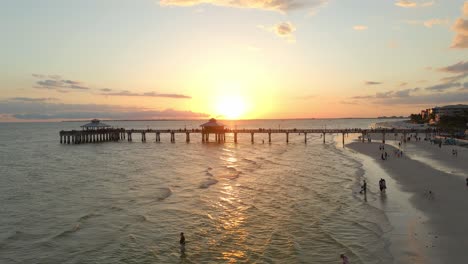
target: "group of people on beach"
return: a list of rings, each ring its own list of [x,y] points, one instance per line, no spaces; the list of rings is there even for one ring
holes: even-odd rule
[[[386,190],[387,188],[385,179],[381,178],[379,181],[379,188],[381,192],[387,191]],[[359,193],[362,194],[366,194],[367,190],[367,184],[366,180],[363,180],[363,184],[361,185],[361,189]],[[468,183],[468,177],[467,179],[467,185]]]

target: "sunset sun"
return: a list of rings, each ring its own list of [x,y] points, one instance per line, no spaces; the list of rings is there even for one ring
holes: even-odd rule
[[[218,114],[227,119],[237,119],[241,117],[245,114],[246,110],[246,105],[244,99],[240,96],[223,96],[218,99],[216,109]]]

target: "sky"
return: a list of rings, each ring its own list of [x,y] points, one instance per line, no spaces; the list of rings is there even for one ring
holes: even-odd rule
[[[87,0],[0,0],[0,121],[48,121],[97,118],[106,119],[204,119],[212,117],[223,119],[376,117],[417,113],[422,109],[451,104],[468,103],[468,1],[460,0]]]

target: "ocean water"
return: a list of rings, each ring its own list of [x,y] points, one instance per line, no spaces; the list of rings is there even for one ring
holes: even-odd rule
[[[309,135],[305,145],[303,135],[290,135],[290,143],[286,144],[284,135],[273,135],[273,144],[268,144],[267,136],[257,135],[255,144],[250,144],[250,135],[239,136],[239,143],[235,145],[229,135],[225,144],[209,143],[203,145],[198,135],[192,135],[192,143],[185,143],[185,135],[176,138],[176,143],[171,144],[168,135],[162,135],[161,143],[154,142],[154,135],[147,135],[147,142],[143,144],[135,134],[132,142],[67,145],[59,144],[59,130],[79,129],[80,123],[0,123],[0,263],[264,263],[339,263],[339,254],[345,253],[352,259],[352,263],[390,263],[394,260],[388,249],[389,243],[383,236],[392,228],[383,212],[365,201],[357,192],[364,173],[362,164],[329,136],[325,145],[319,135]],[[370,119],[337,119],[333,120],[270,120],[225,122],[232,128],[365,128],[378,121]],[[145,122],[106,122],[114,126],[130,128],[197,128],[201,121],[149,121]],[[187,240],[186,253],[180,254],[178,242],[180,232],[184,232]]]

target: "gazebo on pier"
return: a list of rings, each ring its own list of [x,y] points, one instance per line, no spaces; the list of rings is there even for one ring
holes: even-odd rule
[[[80,126],[83,130],[93,130],[106,129],[111,127],[110,125],[103,123],[99,122],[101,121],[97,119],[92,119],[91,122],[84,125]]]
[[[209,142],[209,135],[211,134],[215,134],[215,138],[216,142],[225,142],[225,132],[224,125],[220,123],[216,120],[216,119],[212,118],[208,122],[201,125],[199,126],[202,127],[202,142]]]

